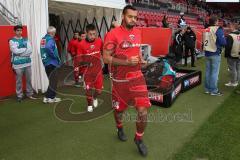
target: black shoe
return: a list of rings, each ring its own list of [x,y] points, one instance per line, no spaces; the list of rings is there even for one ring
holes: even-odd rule
[[[117,134],[120,141],[127,141],[127,137],[124,132],[122,128],[120,128],[119,130],[118,128]]]
[[[17,102],[22,102],[23,98],[24,97],[17,97]]]
[[[147,152],[147,147],[145,145],[142,140],[140,140],[134,139],[135,143],[137,146],[140,154],[145,157],[146,155],[147,157],[148,150]]]

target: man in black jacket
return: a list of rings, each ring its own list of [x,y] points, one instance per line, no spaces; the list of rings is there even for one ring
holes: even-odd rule
[[[183,37],[185,30],[183,29],[179,29],[175,34],[173,46],[173,50],[175,54],[176,59],[176,63],[180,63],[181,59],[182,59],[183,51]]]
[[[226,86],[235,87],[237,86],[240,80],[240,31],[238,31],[238,24],[234,22],[231,22],[230,27],[231,31],[232,31],[227,37],[227,44],[225,47],[225,56],[227,59],[228,67],[230,71],[230,75],[231,77],[229,82],[225,84]]]
[[[191,66],[194,67],[195,67],[194,63],[195,61],[195,51],[196,37],[195,33],[192,31],[191,27],[187,27],[187,29],[184,35],[183,36],[183,40],[185,44],[185,66],[187,66],[187,61],[189,50],[191,53]]]

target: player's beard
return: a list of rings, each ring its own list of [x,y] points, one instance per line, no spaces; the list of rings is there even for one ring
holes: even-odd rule
[[[126,24],[126,28],[128,29],[132,29],[135,25],[136,24]]]
[[[86,36],[86,41],[90,43],[94,42],[96,40],[94,39],[90,39],[87,37]]]

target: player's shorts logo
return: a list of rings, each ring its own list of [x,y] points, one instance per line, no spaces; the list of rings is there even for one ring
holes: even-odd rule
[[[112,107],[115,109],[119,109],[119,102],[114,100],[112,100]]]

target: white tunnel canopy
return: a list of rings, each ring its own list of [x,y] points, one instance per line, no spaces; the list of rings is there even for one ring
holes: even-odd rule
[[[77,4],[88,5],[92,6],[101,7],[111,8],[120,9],[124,9],[122,8],[126,5],[125,0],[50,0],[51,3],[51,1],[60,2],[74,3]]]

